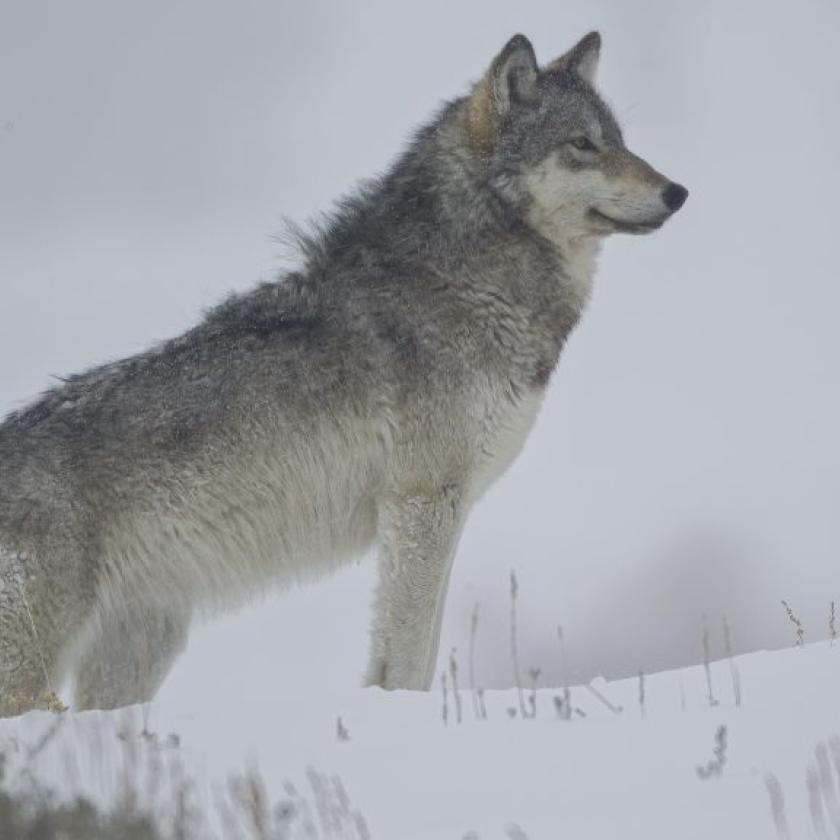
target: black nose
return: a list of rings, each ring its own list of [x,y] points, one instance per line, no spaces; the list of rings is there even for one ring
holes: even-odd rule
[[[684,203],[688,196],[688,190],[681,185],[671,182],[663,191],[662,198],[668,209],[672,212],[677,211]]]

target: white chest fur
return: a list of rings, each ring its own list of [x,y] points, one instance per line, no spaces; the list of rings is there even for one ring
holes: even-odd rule
[[[472,483],[472,496],[475,501],[508,469],[519,454],[534,424],[543,400],[544,391],[540,389],[532,391],[513,401],[508,394],[496,394],[484,402],[479,434],[480,448],[476,474]]]
[[[578,308],[582,308],[590,296],[600,245],[600,240],[590,237],[568,241],[562,249],[564,273],[562,280],[564,284],[564,289],[574,301]]]

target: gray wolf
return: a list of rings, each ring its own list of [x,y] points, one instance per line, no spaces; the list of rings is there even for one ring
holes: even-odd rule
[[[237,605],[267,587],[322,575],[376,544],[379,568],[367,683],[390,689],[427,689],[433,677],[446,589],[457,542],[471,507],[514,460],[531,428],[562,348],[588,301],[599,245],[608,234],[653,232],[681,206],[688,193],[628,150],[616,120],[593,87],[601,37],[591,32],[569,51],[541,68],[526,37],[514,36],[467,94],[449,101],[416,135],[388,173],[360,188],[310,233],[300,234],[301,268],[221,303],[188,332],[139,355],[72,376],[0,425],[0,714],[11,715],[49,703],[51,687],[71,675],[78,708],[113,707],[150,699],[182,648],[193,615]]]

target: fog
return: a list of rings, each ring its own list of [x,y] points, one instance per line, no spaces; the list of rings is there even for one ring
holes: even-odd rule
[[[800,615],[808,641],[827,636],[830,600],[840,598],[840,500],[838,276],[833,251],[840,177],[840,4],[826,2],[570,2],[354,3],[60,2],[5,2],[0,9],[0,412],[20,406],[61,375],[136,351],[186,328],[225,293],[271,277],[288,260],[275,239],[286,217],[302,223],[362,179],[386,168],[410,134],[442,100],[466,91],[514,31],[528,34],[544,62],[596,27],[605,39],[598,85],[615,110],[630,148],[692,191],[684,210],[650,238],[614,237],[604,247],[592,302],[562,356],[540,418],[519,460],[472,513],[457,555],[443,628],[442,655],[467,649],[471,611],[481,602],[477,666],[482,685],[509,685],[508,574],[515,568],[520,582],[520,647],[524,667],[539,666],[549,682],[559,679],[556,626],[563,625],[575,679],[692,664],[701,658],[702,615],[708,616],[714,655],[721,655],[720,621],[727,614],[736,651],[782,646],[794,639],[780,602],[784,597]],[[266,680],[329,689],[361,681],[376,563],[368,557],[331,580],[282,595],[197,630],[162,692],[183,698],[225,691],[259,693]]]

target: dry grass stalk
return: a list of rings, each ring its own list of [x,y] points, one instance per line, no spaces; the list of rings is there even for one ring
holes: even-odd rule
[[[456,648],[452,648],[450,653],[449,664],[451,681],[456,713],[456,721],[459,726],[462,722],[462,704],[458,682],[458,668],[456,656],[457,652]]]
[[[590,684],[586,684],[584,687],[609,710],[615,714],[621,714],[624,708],[620,705],[615,705],[608,700],[605,696]]]
[[[572,707],[571,704],[571,693],[569,685],[569,673],[564,634],[562,626],[558,625],[557,630],[561,656],[561,665],[563,688],[563,694],[562,698],[555,697],[555,704],[560,718],[567,721],[571,720]]]
[[[510,572],[510,636],[511,654],[520,716],[524,718],[529,717],[525,705],[518,652],[517,635],[517,606],[518,584],[515,571]]]
[[[482,713],[482,708],[476,687],[475,674],[475,652],[477,632],[479,620],[479,603],[476,602],[471,616],[469,658],[469,677],[472,702],[474,714],[477,720],[485,719]]]
[[[782,600],[781,603],[785,610],[789,620],[794,626],[796,639],[794,646],[800,647],[804,646],[804,628],[799,618],[793,611],[786,600]]]
[[[714,776],[721,776],[727,758],[726,754],[728,745],[727,740],[727,727],[722,725],[716,731],[715,738],[714,757],[706,765],[697,767],[696,772],[701,779],[708,779]]]
[[[769,774],[764,777],[765,785],[768,791],[770,801],[771,813],[779,840],[790,840],[790,834],[787,822],[784,799],[783,790],[779,781],[774,775]]]
[[[445,726],[448,725],[449,712],[448,699],[447,675],[445,669],[441,674],[441,684],[443,700],[442,709],[442,718]]]
[[[645,685],[645,677],[644,670],[640,668],[639,672],[638,693],[638,698],[641,716],[642,718],[646,718],[646,709],[645,702],[646,698]]]
[[[702,642],[703,650],[703,661],[707,687],[707,697],[710,707],[718,706],[718,702],[714,696],[711,674],[710,661],[711,657],[710,652],[710,643],[707,617],[704,615],[702,620],[703,626]]]
[[[741,705],[741,685],[740,674],[734,658],[731,640],[731,630],[726,616],[722,616],[722,625],[724,640],[725,652],[729,662],[730,672],[732,682],[735,704],[738,709]]]

